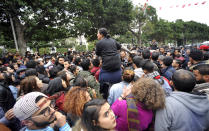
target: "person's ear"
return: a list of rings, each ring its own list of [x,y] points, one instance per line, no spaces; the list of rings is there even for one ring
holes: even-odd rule
[[[137,65],[133,63],[133,67],[136,68],[138,68],[135,66]]]
[[[172,80],[170,82],[171,87],[172,86],[174,86],[174,84]]]

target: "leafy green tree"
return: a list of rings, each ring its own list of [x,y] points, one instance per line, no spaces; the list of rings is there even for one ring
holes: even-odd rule
[[[170,23],[169,22],[162,19],[160,19],[155,25],[154,29],[154,33],[152,34],[152,38],[153,38],[159,42],[161,43],[165,43],[166,40],[170,40],[172,37],[172,30],[170,26]]]
[[[10,23],[6,22],[2,23],[4,22],[0,22],[0,30],[1,28],[0,33],[0,45],[3,45],[7,47],[8,48],[15,48],[15,46],[12,34],[12,30],[10,26]]]
[[[142,35],[143,27],[145,27],[148,22],[154,23],[158,20],[157,19],[156,9],[151,6],[148,6],[145,10],[142,5],[138,5],[140,6],[136,6],[132,11],[133,20],[131,24],[129,26],[129,31],[136,37],[138,45],[141,46],[142,42]]]
[[[127,0],[76,0],[75,3],[75,9],[74,16],[72,21],[74,26],[72,30],[72,34],[82,35],[83,34],[91,41],[96,39],[97,30],[102,27],[104,27],[108,29],[111,35],[125,34],[128,30],[128,26],[132,19],[131,11],[133,7],[131,1]]]
[[[0,3],[1,14],[0,15],[0,22],[5,22],[3,21],[9,22],[10,16],[14,22],[18,45],[22,54],[24,54],[26,47],[26,43],[33,43],[34,41],[38,43],[43,42],[47,43],[56,39],[61,39],[66,38],[70,36],[76,37],[83,34],[90,40],[95,40],[97,31],[99,27],[105,27],[109,30],[112,35],[125,33],[130,22],[132,18],[130,13],[133,7],[131,1],[127,0],[52,0],[54,1],[46,0],[37,0],[33,1],[27,0],[2,0]]]
[[[26,44],[27,42],[31,42],[32,40],[41,41],[50,41],[51,39],[62,38],[66,37],[67,28],[72,16],[73,7],[70,4],[72,3],[65,0],[55,0],[51,1],[47,0],[38,0],[31,2],[33,1],[28,0],[24,1],[25,0],[2,0],[0,3],[1,12],[0,16],[0,20],[1,22],[5,21],[8,22],[10,18],[10,16],[13,20],[17,37],[17,42],[20,49],[21,54],[23,55],[26,49]]]

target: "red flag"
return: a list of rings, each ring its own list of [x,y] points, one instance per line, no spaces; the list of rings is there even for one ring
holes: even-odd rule
[[[183,6],[182,4],[182,8],[183,8],[187,5],[184,4]]]
[[[191,4],[188,4],[188,6],[191,6]]]
[[[146,6],[146,2],[144,5],[144,9]]]
[[[194,4],[194,5],[198,5],[198,2]]]
[[[203,2],[201,3],[204,4],[207,2],[205,1]]]
[[[146,4],[145,2],[143,9],[144,10],[145,10],[147,5]]]

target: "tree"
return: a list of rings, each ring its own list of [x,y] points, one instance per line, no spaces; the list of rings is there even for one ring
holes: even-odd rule
[[[83,34],[90,40],[94,40],[96,39],[96,35],[99,28],[104,27],[108,29],[111,35],[124,34],[128,31],[128,26],[132,19],[131,11],[133,7],[131,1],[127,0],[76,0],[75,3],[75,10],[73,20],[72,19],[73,25],[72,34],[83,35]]]
[[[46,0],[38,0],[34,1],[26,0],[4,0],[0,2],[1,15],[0,13],[1,22],[5,21],[8,22],[10,17],[13,19],[16,31],[18,45],[20,48],[21,54],[24,54],[26,47],[26,43],[41,42],[41,43],[45,42],[46,43],[53,40],[66,38],[70,36],[75,37],[84,34],[90,40],[95,40],[97,31],[99,27],[105,27],[109,30],[112,35],[125,33],[130,22],[132,18],[130,13],[133,7],[131,1],[127,0],[52,0],[54,1]]]
[[[133,35],[137,38],[137,42],[139,46],[141,46],[142,40],[142,30],[145,25],[149,22],[154,23],[158,20],[157,19],[156,9],[151,6],[149,6],[145,9],[141,6],[136,6],[132,11],[133,19],[134,19],[130,25],[129,27],[129,31],[132,32]]]
[[[72,14],[71,13],[73,10],[70,5],[68,5],[72,3],[65,0],[52,0],[54,1],[46,0],[37,0],[33,2],[28,0],[25,1],[21,0],[4,0],[0,2],[0,5],[1,11],[0,18],[1,22],[5,21],[8,22],[10,18],[10,16],[13,20],[17,37],[17,42],[20,49],[20,53],[23,55],[26,49],[26,43],[32,41],[32,40],[43,41],[50,41],[51,39],[62,38],[66,36],[67,29],[69,26],[70,19]]]
[[[170,26],[170,23],[169,22],[162,19],[160,19],[155,25],[153,35],[152,33],[152,38],[161,43],[165,43],[166,40],[171,40],[172,36],[172,30]]]
[[[12,29],[10,27],[10,23],[4,22],[5,23],[0,22],[0,30],[1,28],[0,33],[0,45],[3,45],[10,48],[15,48],[15,46],[12,34]]]

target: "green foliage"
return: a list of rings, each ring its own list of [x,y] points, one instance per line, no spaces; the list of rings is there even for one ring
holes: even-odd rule
[[[67,48],[57,48],[57,52],[58,52],[62,54],[66,53],[68,50]]]
[[[48,48],[40,48],[39,51],[40,56],[41,55],[48,54],[50,53],[50,49]]]
[[[76,51],[86,51],[86,46],[84,45],[76,45],[75,47]]]
[[[117,38],[115,39],[119,42],[122,43],[131,44],[129,43],[134,44],[135,42],[135,40],[133,40],[137,38],[133,37],[132,33],[129,31],[128,31],[123,35],[121,35]]]
[[[7,51],[12,53],[16,53],[16,49],[12,48],[8,48],[10,49],[7,49]]]
[[[71,48],[73,48],[76,44],[76,38],[70,37],[69,39],[68,37],[65,41],[65,43],[66,47]]]
[[[88,43],[88,49],[89,51],[93,51],[93,49],[95,49],[96,44],[97,40],[89,42]]]
[[[0,45],[3,45],[7,47],[8,48],[15,48],[15,44],[13,39],[12,30],[10,26],[10,23],[8,22],[3,22],[5,23],[0,22],[0,30],[1,28],[0,33]]]
[[[61,0],[52,0],[54,1],[46,0],[38,0],[34,1],[14,0],[6,1],[8,0],[4,0],[0,2],[0,8],[2,9],[0,15],[0,22],[3,23],[8,23],[10,19],[10,17],[12,18],[15,26],[17,38],[18,40],[18,45],[22,47],[21,50],[22,55],[27,42],[31,43],[34,41],[38,42],[43,41],[46,43],[53,40],[57,39],[61,39],[65,38],[69,36],[69,24],[71,20],[73,13],[74,8],[71,1]]]
[[[178,45],[190,43],[202,42],[203,41],[209,40],[209,26],[199,23],[193,21],[185,22],[181,20],[177,20],[174,22],[169,22],[162,19],[161,19],[154,23],[147,23],[145,27],[144,26],[143,31],[142,40],[143,38],[145,43],[147,41],[145,40],[153,41],[151,40],[156,40],[159,42],[164,44],[169,43],[178,43]]]
[[[130,24],[129,27],[129,31],[134,35],[137,40],[137,45],[138,43],[141,47],[142,38],[142,36],[143,38],[142,33],[144,26],[146,26],[147,23],[151,23],[152,24],[156,22],[157,20],[157,18],[156,9],[151,6],[148,6],[145,10],[142,5],[140,5],[133,8],[132,12],[133,20]]]
[[[127,30],[127,28],[132,19],[131,13],[132,7],[132,3],[128,0],[76,0],[75,2],[74,0],[75,6],[75,16],[72,21],[74,26],[72,32],[72,34],[80,35],[83,34],[91,41],[96,39],[97,30],[102,27],[104,27],[108,29],[111,35],[120,34],[124,34]]]
[[[159,42],[164,43],[165,41],[166,40],[172,37],[169,35],[172,35],[172,29],[170,28],[170,24],[169,22],[162,19],[160,19],[155,25],[154,29],[154,33],[152,34],[152,38],[158,41]]]

